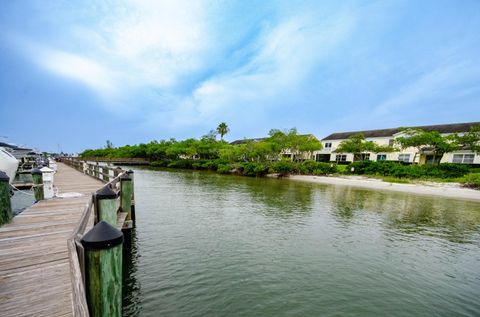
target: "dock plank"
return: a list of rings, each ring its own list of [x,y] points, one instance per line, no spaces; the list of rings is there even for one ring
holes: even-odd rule
[[[68,256],[67,239],[80,219],[82,212],[90,199],[90,195],[101,187],[103,183],[62,163],[58,163],[58,170],[55,176],[54,186],[62,193],[71,192],[81,193],[82,197],[72,198],[56,198],[39,202],[28,208],[14,218],[12,222],[0,228],[0,315],[6,316],[72,316],[70,268]],[[89,228],[94,220],[90,219]]]

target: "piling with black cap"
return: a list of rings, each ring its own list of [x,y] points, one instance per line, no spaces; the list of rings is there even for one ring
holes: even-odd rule
[[[10,196],[10,188],[9,181],[10,179],[4,171],[0,171],[0,225],[8,223],[13,218]]]
[[[96,218],[98,222],[103,220],[107,222],[112,226],[116,227],[117,219],[117,207],[116,203],[117,195],[109,186],[105,186],[97,191],[95,197],[96,197],[95,201],[97,209],[97,216]]]
[[[107,316],[122,316],[122,265],[123,233],[105,221],[100,221],[88,232],[83,237],[81,242],[85,250],[85,286],[90,316],[94,317]]]
[[[135,226],[136,219],[135,206],[135,200],[134,187],[135,189],[134,182],[134,174],[133,170],[128,170],[127,173],[131,180],[131,189],[132,187],[131,196],[131,219],[133,223],[133,226]]]
[[[120,177],[120,193],[121,191],[120,200],[120,204],[121,210],[122,212],[126,212],[127,214],[126,220],[131,222],[132,220],[132,197],[133,187],[132,180],[128,174],[127,172]]]
[[[31,170],[32,180],[33,178],[33,184],[34,196],[36,201],[39,201],[44,199],[43,183],[43,178],[41,170],[37,168],[35,168]]]

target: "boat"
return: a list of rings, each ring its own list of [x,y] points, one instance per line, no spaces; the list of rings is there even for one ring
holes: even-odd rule
[[[15,176],[19,163],[19,161],[10,153],[3,147],[0,147],[0,171],[1,171],[5,172],[10,179],[9,181],[10,183],[14,180]]]

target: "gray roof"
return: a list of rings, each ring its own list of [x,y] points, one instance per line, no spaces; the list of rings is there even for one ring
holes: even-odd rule
[[[407,127],[399,127],[398,128],[382,129],[375,130],[357,131],[334,133],[322,139],[323,140],[337,140],[346,139],[355,134],[362,133],[366,138],[381,137],[387,137],[392,136]],[[465,132],[469,131],[471,127],[476,126],[480,126],[480,122],[472,122],[468,123],[460,123],[450,124],[434,125],[422,126],[408,127],[409,128],[421,129],[427,132],[436,131],[443,133],[456,133]]]
[[[268,137],[264,137],[262,138],[242,139],[236,140],[230,143],[232,145],[244,144],[248,142],[260,142],[265,140],[269,138]],[[311,136],[315,138],[317,138],[312,134],[303,134],[298,136]]]
[[[259,142],[264,140],[267,138],[262,138],[246,139],[247,138],[243,139],[236,140],[230,143],[231,145],[235,145],[242,144],[249,142]]]

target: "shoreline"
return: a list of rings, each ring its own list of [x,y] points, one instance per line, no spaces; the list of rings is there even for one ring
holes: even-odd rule
[[[410,184],[396,183],[386,182],[382,180],[360,176],[345,176],[341,177],[337,176],[325,176],[303,175],[291,175],[283,178],[295,181],[300,181],[321,184],[337,185],[378,190],[394,191],[422,195],[434,196],[457,199],[467,200],[480,202],[480,191],[473,189],[461,187],[459,183],[438,183],[434,182]],[[274,173],[267,176],[273,178],[278,177]]]

